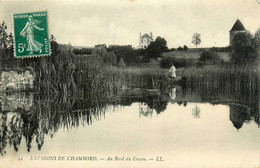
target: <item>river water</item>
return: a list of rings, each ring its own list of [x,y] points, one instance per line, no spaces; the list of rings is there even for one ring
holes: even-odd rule
[[[246,100],[234,97],[232,100],[223,96],[221,100],[216,94],[205,98],[204,93],[192,90],[184,90],[180,87],[174,87],[162,92],[136,89],[126,91],[115,99],[105,100],[74,99],[64,100],[43,97],[32,93],[8,94],[2,94],[0,99],[1,109],[1,161],[5,162],[7,166],[33,167],[37,166],[42,167],[69,167],[73,166],[84,167],[199,167],[258,167],[260,163],[260,122],[259,97],[257,93],[246,98]]]

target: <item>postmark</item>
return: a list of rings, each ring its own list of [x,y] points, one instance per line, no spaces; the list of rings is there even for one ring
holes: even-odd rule
[[[35,12],[27,13],[13,14],[12,17],[13,21],[14,45],[14,56],[17,58],[33,57],[42,56],[48,56],[51,54],[49,37],[48,26],[48,13],[47,11],[43,11],[41,12]]]

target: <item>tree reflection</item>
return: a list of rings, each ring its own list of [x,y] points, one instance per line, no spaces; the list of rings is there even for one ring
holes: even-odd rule
[[[0,152],[2,156],[6,154],[5,148],[6,148],[7,143],[9,136],[8,138],[7,122],[7,115],[5,114],[1,114],[1,122],[0,137],[1,141],[0,142]]]
[[[194,118],[200,118],[200,109],[201,108],[197,107],[197,102],[195,106],[192,110],[192,114]]]
[[[85,124],[89,125],[95,120],[99,120],[106,110],[107,110],[108,104],[104,102],[98,101],[95,99],[78,100],[74,99],[58,99],[52,100],[49,98],[35,97],[30,107],[26,106],[26,109],[22,107],[13,106],[8,106],[8,111],[5,107],[1,106],[1,111],[5,110],[5,112],[0,113],[0,127],[1,125],[0,134],[0,152],[2,156],[6,154],[6,150],[7,144],[13,147],[15,151],[18,151],[22,138],[25,139],[27,151],[30,152],[32,147],[32,142],[36,141],[38,150],[41,150],[44,143],[44,139],[46,135],[52,137],[58,130],[60,128],[71,129],[69,128],[77,127],[81,124],[85,125]],[[11,104],[6,99],[4,103],[7,104]],[[18,99],[9,99],[15,101],[21,101]],[[24,102],[30,102],[29,100]]]

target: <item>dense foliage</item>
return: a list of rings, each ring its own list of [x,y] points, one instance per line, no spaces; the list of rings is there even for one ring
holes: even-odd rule
[[[229,46],[227,47],[212,47],[211,50],[215,52],[230,52],[231,51],[231,47]]]
[[[158,36],[154,42],[150,42],[152,43],[145,49],[145,56],[151,59],[159,59],[157,58],[161,57],[161,53],[164,52],[168,52],[167,41],[163,38],[159,36]]]
[[[215,63],[220,61],[221,60],[220,56],[216,53],[212,51],[208,50],[210,51],[203,51],[200,56],[199,61],[210,62],[211,62]]]
[[[189,59],[185,58],[178,58],[170,56],[166,56],[162,58],[160,62],[160,67],[163,68],[169,68],[173,65],[177,68],[186,67],[196,65],[196,61],[195,63],[194,59],[188,58]]]
[[[79,48],[74,48],[76,49],[73,49],[74,54],[79,55],[90,55],[91,54],[93,49],[89,48],[83,48],[77,49]]]
[[[137,56],[139,56],[138,51],[133,49],[131,45],[122,46],[116,45],[115,46],[111,46],[106,50],[113,52],[116,56],[118,62],[118,64],[120,60],[123,59],[127,66],[128,65],[132,65],[138,62],[139,61],[139,57]]]
[[[231,62],[235,64],[250,64],[255,62],[257,58],[257,49],[256,38],[253,37],[250,33],[246,32],[247,33],[238,33],[238,34],[234,36],[232,50],[231,58]]]

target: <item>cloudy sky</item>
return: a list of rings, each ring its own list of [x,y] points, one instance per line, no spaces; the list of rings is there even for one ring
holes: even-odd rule
[[[26,1],[10,0],[0,0],[0,22],[5,21],[8,27],[8,31],[12,31],[11,26],[11,13],[22,13],[27,12],[48,10],[49,14],[49,28],[50,34],[54,34],[59,43],[70,43],[76,46],[93,46],[96,44],[105,44],[109,45],[113,44],[126,45],[130,44],[136,47],[139,42],[139,32],[146,33],[152,32],[154,37],[159,36],[164,37],[168,43],[168,47],[176,47],[186,45],[189,47],[194,47],[191,41],[192,34],[196,32],[201,34],[202,42],[200,47],[225,46],[229,45],[229,31],[238,18],[242,21],[246,29],[253,33],[260,27],[260,9],[259,0],[219,0],[215,1],[203,0],[113,0],[87,0],[83,1],[79,0],[68,0],[64,1],[58,0],[43,0],[39,1],[33,0]]]

